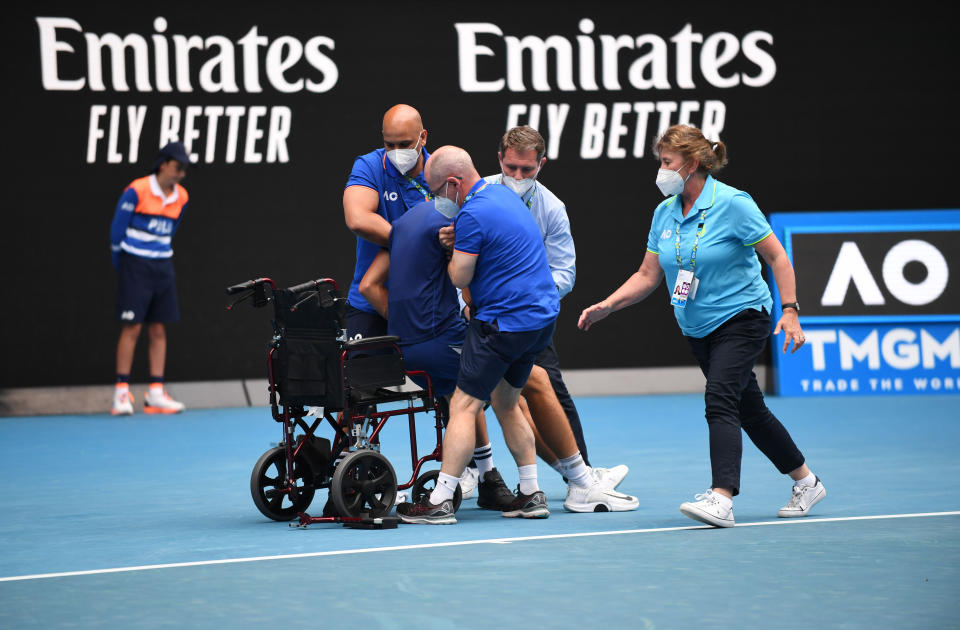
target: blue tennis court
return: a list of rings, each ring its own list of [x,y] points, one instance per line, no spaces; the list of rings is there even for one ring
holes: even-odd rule
[[[0,419],[0,461],[5,499],[0,521],[0,627],[241,627],[498,628],[522,626],[668,628],[711,627],[957,628],[960,551],[960,425],[955,396],[826,399],[768,398],[827,488],[829,496],[805,519],[778,520],[775,512],[789,499],[790,483],[745,441],[742,493],[735,502],[736,528],[716,531],[684,518],[677,507],[709,484],[707,433],[701,395],[582,397],[578,401],[593,465],[629,464],[631,471],[619,489],[640,497],[640,509],[625,513],[571,514],[561,509],[566,485],[542,462],[538,471],[553,514],[546,520],[505,519],[465,499],[455,526],[402,526],[390,531],[351,530],[329,523],[298,529],[263,518],[249,495],[249,473],[260,454],[281,438],[280,427],[263,408],[198,410],[171,417],[52,416]],[[401,416],[388,422],[382,447],[403,482],[411,473],[406,423]],[[491,414],[494,459],[509,486],[516,485],[517,471]],[[422,417],[420,445],[431,444],[432,418]],[[310,510],[319,513],[325,499],[321,491]]]

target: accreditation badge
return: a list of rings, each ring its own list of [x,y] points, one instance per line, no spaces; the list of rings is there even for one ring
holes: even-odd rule
[[[678,308],[685,308],[688,299],[693,299],[692,293],[696,280],[692,271],[682,269],[678,271],[676,282],[672,292],[671,305]]]

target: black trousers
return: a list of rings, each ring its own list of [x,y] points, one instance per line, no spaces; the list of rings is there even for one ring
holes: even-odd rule
[[[704,338],[686,337],[707,381],[705,392],[705,414],[709,429],[710,454],[712,473],[712,487],[729,489],[735,497],[739,493],[742,451],[741,428],[762,453],[785,475],[804,464],[804,458],[785,428],[766,406],[752,367],[763,350],[770,333],[770,317],[766,310],[747,309],[737,314]]]
[[[539,353],[535,360],[535,364],[545,370],[549,377],[551,384],[566,415],[585,465],[590,466],[580,418],[577,410],[563,380],[559,364],[559,358],[552,339],[550,344]]]

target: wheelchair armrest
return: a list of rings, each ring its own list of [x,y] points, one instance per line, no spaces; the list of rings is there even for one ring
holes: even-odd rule
[[[397,343],[401,340],[399,336],[391,335],[387,335],[383,336],[380,336],[351,340],[343,344],[344,350],[352,350],[362,348],[388,345]]]

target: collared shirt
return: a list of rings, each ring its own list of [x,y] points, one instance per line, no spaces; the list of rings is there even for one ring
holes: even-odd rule
[[[476,267],[469,288],[476,311],[473,316],[482,321],[497,324],[501,332],[514,332],[540,330],[554,321],[559,311],[559,297],[551,275],[541,234],[531,214],[519,196],[505,186],[488,184],[481,179],[472,188],[455,220],[455,251],[477,257]]]
[[[531,189],[521,197],[533,216],[542,236],[552,277],[559,293],[561,299],[572,290],[576,277],[576,254],[565,204],[559,199],[545,186],[537,181]],[[502,173],[485,177],[485,181],[496,184],[502,183]]]
[[[378,214],[391,223],[409,209],[426,200],[429,189],[425,181],[423,171],[413,179],[399,172],[387,158],[385,149],[381,148],[356,158],[345,188],[360,185],[374,190],[379,194]],[[355,273],[348,293],[348,301],[351,306],[370,313],[377,312],[359,292],[359,284],[370,265],[380,249],[380,245],[371,242],[357,236]],[[429,153],[423,148],[424,166],[429,158]]]
[[[159,184],[156,174],[136,179],[128,185],[118,202],[111,228],[111,249],[115,257],[121,251],[144,258],[160,259],[173,257],[172,237],[177,228],[188,203],[188,193],[182,185],[176,184],[171,195],[165,195]]]
[[[682,201],[679,195],[667,198],[655,209],[646,250],[659,256],[659,263],[664,272],[669,296],[675,284],[679,269],[693,270],[699,284],[694,298],[687,301],[685,308],[674,307],[675,316],[684,336],[703,338],[736,314],[748,308],[772,310],[772,299],[769,289],[761,274],[761,266],[754,246],[772,233],[770,225],[750,195],[716,180],[708,175],[701,193],[685,218],[682,214]],[[678,229],[680,236],[679,254],[681,261],[678,265],[677,233]],[[697,246],[694,265],[692,261],[695,242]],[[699,229],[702,214],[703,228]]]

